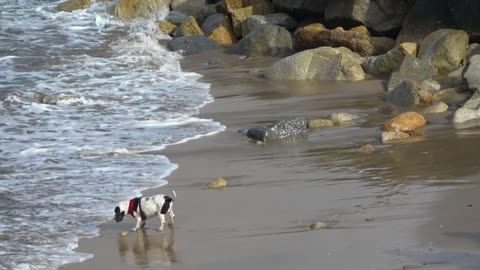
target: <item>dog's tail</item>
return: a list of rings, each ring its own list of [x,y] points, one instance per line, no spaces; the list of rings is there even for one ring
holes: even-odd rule
[[[175,200],[177,196],[176,197],[176,193],[175,190],[172,190],[172,192],[174,196],[174,200]]]

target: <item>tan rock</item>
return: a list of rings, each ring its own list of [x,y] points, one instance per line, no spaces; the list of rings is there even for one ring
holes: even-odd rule
[[[264,15],[273,13],[274,11],[273,6],[268,3],[262,3],[264,4],[259,4],[250,6],[243,8],[233,10],[231,16],[233,25],[233,29],[236,36],[239,37],[242,35],[242,22],[247,18],[253,15]]]
[[[359,33],[366,34],[370,36],[370,32],[369,32],[368,28],[362,25],[360,26],[354,27],[349,30],[350,31],[354,31]]]
[[[202,25],[202,29],[205,35],[216,42],[217,44],[224,45],[231,45],[236,44],[237,40],[233,32],[233,29],[229,17],[225,15],[221,14],[216,14],[207,18]]]
[[[420,114],[416,112],[405,112],[395,117],[390,120],[384,125],[383,130],[388,132],[397,131],[411,131],[421,127],[425,126],[427,122],[424,117]]]
[[[122,236],[124,236],[122,237],[128,236],[128,231],[123,231],[119,234]]]
[[[301,28],[294,33],[294,45],[296,50],[301,51],[309,49],[315,48],[315,42],[316,38],[315,37],[319,32],[324,31],[328,31],[328,30],[323,24],[319,23],[314,23]]]
[[[343,29],[335,28],[337,29],[326,31],[321,31],[316,34],[312,46],[317,47],[324,47],[324,46],[336,48],[341,47],[346,47],[352,51],[357,53],[362,56],[370,56],[374,54],[375,48],[371,41],[369,36],[365,34],[353,31],[344,31]]]
[[[244,8],[250,6],[265,4],[267,4],[267,1],[263,0],[226,0],[224,5],[225,9],[225,11],[229,14],[233,13],[233,11],[239,9]]]
[[[369,154],[374,152],[375,151],[375,147],[370,144],[367,144],[362,146],[357,150],[360,154],[361,153]]]
[[[334,123],[336,125],[341,125],[347,123],[351,123],[352,120],[357,119],[360,117],[358,116],[353,114],[345,113],[332,113],[330,117],[330,118]]]
[[[61,3],[58,6],[57,4],[56,10],[59,11],[71,12],[75,10],[89,8],[91,4],[90,0],[68,0],[68,1]]]
[[[198,24],[193,16],[190,16],[188,20],[181,24],[175,31],[174,37],[178,37],[191,36],[204,35],[204,34],[202,30]]]
[[[169,8],[170,0],[121,0],[115,7],[115,12],[114,10],[115,15],[122,19],[128,20],[138,18],[149,18],[155,15],[162,10]]]
[[[218,177],[208,184],[208,188],[213,189],[221,189],[226,187],[227,185],[228,187],[228,182],[223,178],[222,177]]]
[[[168,22],[158,20],[156,23],[158,27],[159,30],[164,33],[170,35],[174,33],[177,28],[177,26]]]
[[[414,42],[404,42],[399,45],[399,47],[404,55],[406,56],[409,55],[415,57],[417,56],[418,50],[418,44]]]
[[[430,106],[428,108],[424,109],[423,113],[429,114],[436,113],[441,113],[447,111],[449,107],[447,104],[441,101],[438,101],[436,102]]]
[[[374,47],[374,55],[381,55],[386,53],[395,47],[396,42],[394,39],[386,37],[370,37],[370,41]]]
[[[308,127],[311,128],[315,128],[330,127],[334,126],[334,122],[330,119],[313,119],[315,120],[310,120],[308,123]]]

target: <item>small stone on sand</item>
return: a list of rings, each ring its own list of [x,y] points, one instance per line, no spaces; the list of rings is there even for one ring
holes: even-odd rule
[[[123,231],[119,234],[122,236],[127,236],[128,234],[128,232],[127,231]]]
[[[208,188],[213,189],[218,189],[225,188],[228,184],[228,183],[224,178],[220,177],[217,178],[208,184]]]
[[[327,227],[327,224],[323,222],[317,221],[319,222],[312,223],[310,226],[309,225],[310,229],[314,230],[323,229]]]

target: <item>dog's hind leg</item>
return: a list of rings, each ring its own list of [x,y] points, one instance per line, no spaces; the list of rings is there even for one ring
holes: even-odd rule
[[[170,220],[168,224],[169,227],[173,227],[174,223],[174,219],[175,215],[172,208],[170,208],[169,213],[168,211],[170,218]]]
[[[160,220],[160,224],[159,231],[162,231],[164,227],[165,221],[165,215],[160,213],[159,212],[158,216]]]
[[[137,217],[136,220],[136,225],[135,227],[130,230],[132,231],[137,231],[140,227],[142,221],[141,217]]]
[[[142,220],[141,224],[141,228],[145,228],[146,224],[146,220]]]

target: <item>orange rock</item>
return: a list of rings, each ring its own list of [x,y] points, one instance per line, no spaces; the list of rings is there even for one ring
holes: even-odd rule
[[[420,114],[415,112],[407,112],[399,115],[390,120],[384,125],[383,130],[386,131],[410,131],[421,127],[425,125],[426,125],[426,121],[424,117]]]

